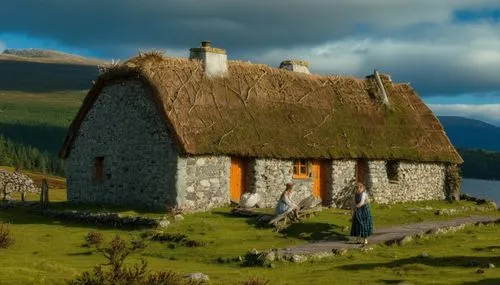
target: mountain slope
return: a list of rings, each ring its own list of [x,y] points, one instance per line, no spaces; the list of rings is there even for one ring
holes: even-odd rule
[[[455,116],[439,116],[438,118],[442,124],[448,136],[455,147],[460,148],[466,148],[483,149],[493,151],[500,151],[500,127],[495,126],[478,120]]]
[[[86,58],[60,52],[34,49],[27,50],[5,50],[0,56],[0,90],[13,91],[34,92],[32,93],[77,90],[86,90],[90,88],[93,80],[98,76],[98,65],[106,63],[100,60]]]

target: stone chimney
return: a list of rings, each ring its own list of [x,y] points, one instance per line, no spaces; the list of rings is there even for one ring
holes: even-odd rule
[[[279,69],[285,69],[296,72],[310,74],[309,67],[309,63],[305,61],[301,60],[285,60],[280,63]]]
[[[225,49],[215,48],[211,46],[211,42],[207,40],[201,42],[201,47],[195,48],[190,48],[190,54],[189,59],[197,59],[201,61],[205,75],[209,77],[220,77],[226,75],[228,71],[227,55]]]

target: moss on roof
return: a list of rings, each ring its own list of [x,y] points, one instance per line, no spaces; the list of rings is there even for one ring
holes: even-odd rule
[[[177,138],[185,153],[194,155],[209,154],[219,154],[251,157],[286,158],[314,158],[337,159],[359,158],[458,163],[463,161],[445,134],[439,121],[408,84],[392,84],[386,76],[382,77],[390,102],[390,109],[382,104],[376,84],[371,78],[360,79],[349,77],[311,75],[284,71],[264,65],[229,61],[229,75],[219,78],[209,78],[203,75],[200,61],[166,57],[156,54],[141,54],[102,74],[86,98],[80,111],[71,126],[61,153],[63,157],[67,156],[82,120],[103,87],[117,80],[142,80],[153,90],[154,98],[169,129]]]

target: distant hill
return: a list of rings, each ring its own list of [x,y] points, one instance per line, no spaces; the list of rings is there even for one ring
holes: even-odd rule
[[[101,60],[92,58],[88,58],[80,56],[52,50],[36,49],[5,49],[0,55],[0,60],[9,60],[24,61],[46,63],[58,63],[71,64],[94,65],[104,64],[105,62]]]
[[[478,120],[455,116],[439,116],[438,118],[442,124],[448,136],[455,147],[466,149],[480,149],[492,151],[500,151],[500,127],[495,126]]]
[[[98,70],[97,66],[105,64],[102,60],[88,58],[55,51],[35,49],[25,49],[21,50],[7,49],[0,56],[0,90],[13,91],[34,92],[32,93],[45,92],[80,90],[88,90],[91,86],[91,82],[98,76]]]

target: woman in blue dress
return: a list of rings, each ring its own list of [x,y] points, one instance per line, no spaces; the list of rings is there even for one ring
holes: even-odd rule
[[[275,211],[276,209],[276,214],[279,215],[286,213],[292,212],[297,210],[297,206],[293,201],[291,197],[293,193],[293,184],[291,183],[286,183],[286,188],[281,195],[279,199]]]
[[[368,237],[373,234],[373,222],[368,196],[362,183],[357,183],[354,198],[353,213],[351,231],[350,235],[359,239],[363,238],[363,244],[367,245],[368,241]]]

